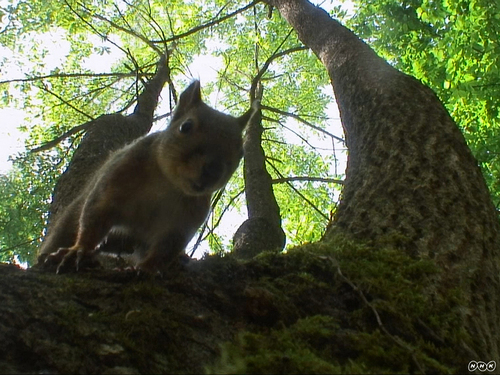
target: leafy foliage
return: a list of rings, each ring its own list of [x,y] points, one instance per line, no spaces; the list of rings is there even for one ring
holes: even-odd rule
[[[194,77],[190,70],[191,63],[201,56],[212,56],[220,62],[216,82],[204,84],[204,97],[217,97],[217,108],[237,115],[249,106],[248,91],[258,73],[263,90],[264,124],[263,147],[268,157],[268,171],[279,183],[275,184],[275,192],[282,211],[284,229],[291,244],[313,241],[320,237],[338,195],[338,186],[317,181],[284,181],[290,177],[340,178],[334,174],[336,160],[333,149],[322,153],[310,139],[315,134],[335,145],[327,133],[317,132],[332,125],[324,110],[332,99],[320,89],[329,83],[324,69],[310,51],[297,49],[302,46],[284,20],[276,15],[269,17],[265,5],[241,4],[219,0],[209,2],[138,0],[112,3],[101,0],[84,3],[72,0],[40,1],[39,0],[13,2],[2,9],[1,39],[4,50],[10,52],[0,62],[0,68],[25,73],[22,80],[1,83],[2,105],[23,108],[27,117],[22,129],[29,134],[26,144],[27,151],[52,140],[70,129],[104,113],[129,112],[142,81],[153,74],[158,55],[168,51],[173,86],[168,94],[166,89],[156,115],[162,118],[167,116],[174,104],[176,88],[180,89]],[[500,11],[498,3],[483,0],[445,1],[427,0],[370,0],[358,2],[354,17],[346,22],[385,58],[400,69],[415,76],[433,88],[464,132],[467,140],[482,168],[496,206],[500,205],[500,127],[498,66],[500,53],[498,24]],[[2,259],[13,259],[15,255],[31,262],[45,222],[51,192],[57,177],[64,169],[81,136],[78,132],[53,149],[20,157],[13,172],[1,178],[3,199],[0,204],[2,235],[0,242]],[[239,170],[220,199],[208,224],[209,247],[218,251],[228,249],[231,235],[216,230],[229,204],[243,213],[242,174]],[[333,12],[342,19],[347,15],[337,6]],[[55,46],[44,42],[51,36],[60,42]],[[90,62],[103,61],[97,67]]]
[[[212,56],[221,62],[216,83],[203,84],[204,98],[218,96],[217,108],[238,115],[249,107],[248,92],[255,77],[261,73],[260,82],[263,88],[264,124],[263,147],[268,157],[268,169],[275,180],[295,177],[331,177],[329,165],[335,159],[326,152],[320,152],[312,139],[311,128],[302,124],[306,122],[321,130],[331,125],[324,111],[331,98],[319,89],[329,85],[324,69],[313,54],[304,49],[284,20],[277,16],[268,17],[268,9],[262,4],[242,4],[217,0],[210,2],[138,0],[111,2],[99,0],[84,3],[72,0],[57,0],[48,4],[35,0],[16,3],[3,9],[6,21],[2,31],[2,45],[12,53],[0,63],[5,67],[22,71],[26,77],[20,80],[2,83],[4,105],[14,105],[25,110],[27,118],[23,128],[29,135],[26,144],[28,150],[47,143],[76,126],[105,113],[130,112],[142,81],[153,74],[158,56],[167,52],[173,85],[164,91],[157,113],[159,118],[168,117],[178,91],[193,78],[190,68],[192,62],[201,56]],[[2,200],[1,209],[5,216],[16,214],[18,219],[9,223],[19,234],[0,239],[0,247],[14,249],[4,252],[7,260],[18,254],[31,262],[37,242],[28,250],[15,245],[40,237],[46,219],[50,194],[57,177],[64,169],[81,136],[78,132],[50,150],[26,155],[18,159],[17,170],[4,179],[12,186],[4,194],[18,192],[15,200]],[[290,181],[277,183],[275,189],[290,243],[318,240],[327,221],[336,189],[334,185],[316,181]],[[214,229],[229,202],[238,209],[243,206],[241,172],[237,173],[219,202],[207,227]],[[211,230],[207,236],[212,250],[227,250],[231,235]],[[59,40],[59,52],[43,41],[50,35]],[[103,63],[97,66],[91,64],[99,55]],[[290,115],[306,121],[299,125]],[[23,201],[23,206],[16,205],[16,200]],[[291,136],[299,140],[290,143]],[[28,199],[22,194],[31,192]]]
[[[59,157],[49,156],[45,158],[28,156],[21,165],[16,164],[13,170],[7,175],[0,175],[0,243],[3,247],[0,251],[0,261],[32,264],[36,259],[37,251],[43,234],[44,224],[47,215],[49,199],[54,183],[59,171],[52,167],[58,165]]]

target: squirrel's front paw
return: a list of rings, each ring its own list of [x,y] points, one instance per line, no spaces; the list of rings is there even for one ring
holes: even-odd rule
[[[44,262],[47,267],[57,266],[56,273],[59,274],[74,271],[79,271],[88,268],[96,268],[99,264],[93,254],[80,249],[61,248],[56,252],[48,255]]]

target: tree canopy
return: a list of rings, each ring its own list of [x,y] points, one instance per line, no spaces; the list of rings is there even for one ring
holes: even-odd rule
[[[12,57],[3,63],[12,69],[17,66],[26,74],[18,80],[3,83],[4,105],[16,105],[26,109],[27,153],[17,158],[16,171],[30,178],[39,191],[35,196],[19,198],[26,203],[24,209],[39,213],[29,221],[28,229],[2,240],[2,247],[11,249],[2,253],[3,259],[11,259],[17,253],[23,261],[32,261],[41,236],[51,191],[56,178],[64,169],[83,132],[70,130],[104,113],[129,112],[144,80],[152,77],[159,55],[168,53],[172,84],[165,88],[156,118],[159,128],[167,121],[179,91],[194,78],[188,67],[199,56],[212,56],[220,65],[215,83],[202,84],[205,98],[214,93],[217,108],[238,115],[250,106],[249,93],[254,76],[259,75],[264,87],[265,124],[266,128],[264,146],[269,157],[267,161],[271,175],[277,180],[276,189],[278,200],[284,203],[283,218],[292,244],[318,239],[327,222],[331,208],[328,203],[339,188],[325,179],[332,178],[329,166],[342,148],[342,134],[335,135],[326,130],[329,123],[325,110],[330,98],[323,88],[329,83],[324,72],[314,56],[292,35],[290,27],[283,21],[269,20],[265,5],[261,4],[216,1],[203,3],[183,2],[164,3],[151,1],[121,2],[114,4],[105,1],[88,4],[69,1],[53,2],[47,6],[32,1],[16,3],[4,9],[3,45],[12,51]],[[210,246],[214,252],[228,248],[231,234],[218,234],[210,230],[218,225],[220,216],[231,206],[242,207],[241,193],[243,189],[241,179],[234,178],[215,208],[213,218],[208,221]],[[42,38],[50,33],[57,33],[68,46],[68,51],[58,66],[47,72],[46,57],[54,53]],[[104,61],[109,54],[116,60],[108,70],[97,72],[85,67],[85,60],[100,54]],[[35,153],[28,152],[67,133],[71,133],[55,146]],[[318,150],[318,142],[311,141],[311,132],[319,135],[318,139],[326,139],[329,150]],[[18,179],[16,188],[21,194],[34,195],[25,188],[26,179]],[[21,222],[15,220],[14,230],[25,228]],[[288,156],[292,153],[296,156],[291,163]],[[304,199],[306,205],[298,204]]]
[[[130,113],[143,81],[152,77],[159,55],[168,52],[172,83],[164,89],[156,118],[157,127],[165,126],[178,92],[194,77],[190,71],[190,64],[201,57],[217,60],[216,80],[203,85],[203,96],[212,98],[216,108],[238,115],[250,105],[249,93],[253,79],[258,75],[263,86],[264,146],[267,157],[267,169],[276,182],[274,186],[289,244],[318,240],[335,208],[331,204],[342,186],[331,182],[341,180],[343,171],[337,168],[337,161],[344,148],[341,131],[332,128],[332,119],[328,118],[327,107],[330,100],[327,75],[313,54],[302,46],[286,22],[261,3],[216,1],[206,2],[175,1],[167,3],[150,0],[107,2],[54,1],[49,3],[31,0],[11,3],[0,9],[2,17],[1,45],[10,54],[1,61],[2,68],[21,72],[18,80],[2,80],[2,105],[25,109],[26,119],[23,128],[29,135],[26,144],[27,154],[18,156],[14,170],[2,178],[1,221],[1,259],[33,262],[43,232],[51,194],[56,179],[64,169],[84,130],[76,127],[105,113]],[[354,13],[349,16],[338,5],[331,10],[337,17],[349,19],[349,25],[380,54],[402,70],[416,76],[436,91],[462,129],[470,146],[481,165],[495,203],[500,203],[498,162],[498,99],[498,6],[492,2],[470,1],[461,2],[372,0],[357,3]],[[208,225],[208,239],[213,252],[229,248],[231,234],[211,230],[220,223],[220,216],[231,208],[244,209],[240,171],[218,201]],[[52,147],[35,153],[30,151],[66,134],[64,138]],[[55,67],[50,62],[58,49],[67,50]],[[88,61],[95,61],[95,56],[101,56],[104,67],[89,67]],[[51,34],[63,41],[58,45],[44,42]],[[314,134],[325,141],[311,140]]]

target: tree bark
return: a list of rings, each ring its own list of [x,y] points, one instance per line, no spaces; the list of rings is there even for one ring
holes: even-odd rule
[[[460,131],[434,93],[415,79],[394,69],[349,30],[333,19],[323,10],[304,0],[268,0],[294,28],[302,42],[313,50],[328,71],[339,107],[349,153],[345,185],[335,218],[327,231],[326,240],[339,231],[360,240],[366,240],[381,244],[390,243],[403,249],[413,257],[433,259],[441,270],[440,277],[435,280],[436,289],[442,296],[453,288],[460,288],[468,300],[463,308],[463,320],[472,338],[473,348],[479,358],[500,360],[498,331],[500,322],[499,243],[499,227],[498,218],[480,170]]]
[[[281,225],[280,210],[274,195],[271,177],[265,167],[265,154],[261,144],[263,131],[261,111],[259,108],[251,117],[246,129],[244,144],[244,167],[245,189],[248,213],[248,217],[238,229],[233,238],[233,251],[235,255],[243,259],[248,259],[266,250],[282,250],[285,244],[285,235]]]
[[[213,283],[208,294],[204,289],[212,283],[197,272],[191,273],[189,284],[185,278],[174,278],[169,281],[137,277],[134,273],[98,271],[61,276],[41,274],[35,269],[23,271],[12,265],[0,264],[1,303],[0,308],[0,374],[110,374],[203,373],[205,365],[211,362],[220,351],[219,344],[231,339],[234,328],[226,323],[238,314],[239,307],[230,303],[230,296]],[[211,306],[213,302],[221,308]]]

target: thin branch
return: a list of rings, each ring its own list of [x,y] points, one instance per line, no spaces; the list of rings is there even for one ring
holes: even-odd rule
[[[259,72],[259,51],[260,53],[258,38],[255,44],[255,50],[254,55],[255,53],[254,59],[256,71]],[[253,8],[253,17],[255,34],[259,36],[260,38],[259,28],[257,22],[257,10],[255,5]],[[251,102],[252,102],[256,99],[255,94],[251,97]],[[263,98],[258,98],[259,100]]]
[[[174,35],[175,35],[172,18],[170,14],[168,6],[167,8],[166,6],[165,11],[167,15],[167,18],[170,31],[171,34]],[[166,40],[162,43],[167,44],[168,42],[168,40]],[[154,41],[153,42],[154,44]]]
[[[77,112],[81,114],[91,120],[94,120],[94,118],[88,114],[79,109],[70,103],[59,95],[53,92],[42,82],[44,91],[45,91],[54,96],[62,102]]]
[[[303,136],[302,135],[291,128],[283,124],[281,121],[272,119],[272,120],[277,122],[279,124],[284,128],[291,132],[301,139],[303,142],[309,146],[314,150],[318,149],[314,146]]]
[[[338,175],[338,159],[336,154],[336,150],[335,143],[333,139],[331,139],[333,154],[335,169],[334,173],[336,174],[334,175]]]
[[[246,89],[246,88],[230,79],[228,76],[223,76],[225,77],[221,77],[225,80],[224,81],[241,91],[245,91]]]
[[[232,206],[234,201],[240,197],[244,192],[246,190],[242,189],[236,195],[232,196],[229,202],[224,207],[221,213],[218,217],[215,223],[211,228],[208,228],[208,222],[208,218],[205,222],[195,244],[192,248],[191,252],[188,256],[192,257],[194,253],[197,249],[202,241],[203,241],[207,238],[209,234],[213,232],[219,225],[225,212]],[[225,189],[218,191],[214,198],[212,199],[210,215],[208,217],[213,214],[215,207],[219,201],[222,197],[225,191]],[[206,236],[204,233],[207,228],[209,230]]]
[[[93,123],[94,122],[90,121],[89,122],[76,126],[71,129],[60,136],[45,144],[34,149],[30,150],[30,153],[34,153],[44,151],[52,148],[70,136],[83,131],[87,131],[92,125]]]
[[[276,139],[264,137],[262,137],[262,142],[267,142],[276,144],[285,146],[289,144],[288,143],[284,141],[281,141]],[[266,128],[269,129],[271,128]]]
[[[137,100],[137,96],[135,96],[130,99],[128,99],[130,96],[130,91],[131,93],[133,86],[134,88],[136,84],[135,80],[134,83],[130,84],[129,87],[124,90],[120,89],[121,93],[121,94],[112,101],[111,104],[115,104],[119,101],[123,101],[122,99],[124,98],[129,100],[122,106],[120,110],[116,111],[119,113],[123,113],[131,107]]]
[[[171,111],[162,115],[157,115],[159,116],[154,117],[153,122],[156,122],[168,117],[172,116],[173,112]]]
[[[43,237],[38,237],[38,238],[30,240],[20,243],[17,244],[7,248],[1,249],[0,248],[0,252],[6,252],[20,247],[25,245],[30,244],[36,241],[38,241]]]
[[[150,1],[148,0],[147,5],[148,9],[146,13],[148,19],[152,22],[152,26],[155,31],[163,40],[167,39],[164,31],[160,24],[157,22],[155,17],[153,16]],[[164,46],[165,52],[168,53],[168,47],[166,42],[165,41]],[[143,12],[141,10],[141,18]]]
[[[223,71],[221,75],[219,72],[219,78],[223,78],[221,79],[218,79],[217,87],[217,91],[216,102],[217,103],[219,98],[218,96],[221,91],[222,88],[222,79],[227,80],[226,79],[227,75],[227,74],[231,61],[230,57],[228,56],[229,57],[224,56],[225,64],[224,70]]]
[[[101,37],[104,40],[108,41],[120,50],[126,54],[127,54],[127,51],[125,50],[120,46],[116,43],[109,39],[107,35],[104,34],[99,31],[89,22],[80,14],[69,4],[68,0],[64,0],[66,5],[67,5],[71,12],[77,16],[80,20],[86,24],[89,28],[91,30],[97,35]]]
[[[30,153],[34,153],[44,151],[50,149],[72,135],[88,130],[94,123],[90,121],[83,124],[74,127],[60,136],[52,140],[45,144],[34,149],[30,150]],[[123,111],[127,109],[127,107],[122,110]],[[89,93],[85,94],[88,95]],[[93,120],[93,118],[90,119]],[[66,104],[68,103],[63,103]]]
[[[285,181],[292,190],[297,194],[307,203],[324,218],[328,221],[329,217],[322,212],[319,208],[306,197],[296,188],[289,181]],[[267,164],[269,164],[280,177],[281,178],[285,178],[275,166],[267,160],[266,159]]]
[[[220,190],[212,197],[210,211],[206,218],[200,231],[197,239],[195,243],[192,248],[191,252],[188,256],[192,257],[194,253],[195,253],[202,241],[204,241],[207,236],[204,236],[204,234],[207,229],[209,230],[209,235],[213,230],[208,229],[208,221],[211,214],[212,216],[214,208],[217,204],[217,202],[221,199],[224,189],[225,191],[225,186],[224,188]]]
[[[115,3],[114,2],[114,7],[120,17],[128,28],[128,30],[133,30],[132,27],[127,20],[125,16],[121,11],[117,4]],[[123,1],[130,7],[132,7],[132,5],[124,0]]]
[[[243,12],[260,2],[260,0],[256,0],[245,6],[239,9],[220,18],[210,21],[205,24],[197,26],[183,33],[175,35],[171,37],[166,40],[159,40],[161,41],[155,40],[151,41],[151,43],[158,44],[162,44],[175,41],[183,38],[193,34],[204,29],[214,26],[238,14]]]
[[[229,6],[230,2],[228,2],[222,6],[218,11],[214,18],[218,18],[227,7]]]
[[[85,98],[87,97],[91,99],[87,102],[91,102],[100,95],[100,92],[111,87],[122,79],[121,77],[117,77],[117,78],[109,82],[102,86],[98,87],[95,88],[85,92],[79,93],[78,94],[73,96],[69,99],[67,100],[72,102],[80,99],[81,98]],[[63,104],[65,103],[61,103],[57,105],[58,106]],[[54,108],[57,106],[52,107]]]
[[[332,183],[344,185],[344,181],[343,180],[328,178],[317,177],[301,176],[296,176],[294,177],[286,177],[275,179],[272,180],[272,183],[281,183],[295,181],[320,182],[331,183]]]
[[[273,61],[278,58],[294,52],[306,50],[309,48],[302,46],[295,47],[279,52],[278,52],[291,34],[293,30],[292,28],[287,35],[276,49],[275,51],[266,61],[255,77],[253,78],[250,91],[250,97],[252,101],[256,99],[255,94],[256,89],[259,82]]]
[[[220,222],[221,221],[224,214],[233,204],[233,202],[237,199],[243,194],[245,190],[243,189],[242,189],[234,196],[232,196],[230,200],[227,204],[223,209],[217,220],[213,226],[212,226],[211,230],[213,233],[213,230],[219,226]],[[215,207],[215,204],[213,204],[213,207]]]
[[[330,137],[335,139],[345,144],[345,140],[337,136],[336,136],[329,132],[305,120],[301,117],[298,115],[288,112],[280,110],[279,109],[263,105],[261,105],[261,109],[265,110],[285,116],[291,117],[316,130],[329,136]]]
[[[132,72],[130,73],[62,73],[40,76],[23,78],[15,79],[0,81],[0,85],[3,84],[19,82],[33,82],[42,80],[46,79],[57,78],[82,78],[86,77],[91,78],[98,78],[117,77],[121,78],[130,77],[136,77],[136,74]]]
[[[116,29],[132,36],[141,40],[156,52],[160,55],[163,53],[156,45],[144,36],[139,34],[130,28],[130,29],[124,28],[126,27],[121,26],[101,15],[91,12],[91,10],[81,3],[77,4],[82,8],[92,17],[102,21],[107,22],[111,26]]]

